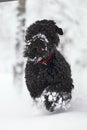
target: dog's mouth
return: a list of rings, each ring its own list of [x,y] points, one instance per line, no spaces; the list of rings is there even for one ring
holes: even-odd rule
[[[42,60],[45,60],[48,55],[49,55],[49,50],[48,52],[47,47],[35,47],[33,48],[29,51],[28,56],[29,61],[31,61],[37,63]]]
[[[32,58],[29,58],[29,61],[36,62],[38,62],[42,60],[44,58],[40,57],[36,57]]]
[[[34,63],[36,64],[37,63],[41,65],[43,64],[47,65],[47,64],[50,60],[53,54],[52,52],[51,54],[50,54],[46,57],[35,57],[32,59],[30,58],[29,60]]]
[[[37,63],[41,61],[44,61],[45,60],[45,56],[41,57],[37,56],[38,57],[30,58],[29,57],[29,61]]]

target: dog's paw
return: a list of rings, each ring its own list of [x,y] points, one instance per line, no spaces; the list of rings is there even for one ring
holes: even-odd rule
[[[57,110],[61,110],[62,109],[67,110],[70,106],[69,101],[70,103],[71,97],[71,93],[63,92],[48,92],[44,91],[41,98],[41,103],[42,101],[48,111],[52,112]]]

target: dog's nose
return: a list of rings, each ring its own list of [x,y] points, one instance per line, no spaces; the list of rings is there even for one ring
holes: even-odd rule
[[[40,52],[44,49],[41,48],[37,48],[37,52]]]

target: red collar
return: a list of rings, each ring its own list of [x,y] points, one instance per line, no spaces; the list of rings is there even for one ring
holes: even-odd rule
[[[37,63],[40,64],[42,64],[40,65],[48,63],[50,60],[53,54],[52,52],[49,56],[47,56],[45,60],[42,60]]]

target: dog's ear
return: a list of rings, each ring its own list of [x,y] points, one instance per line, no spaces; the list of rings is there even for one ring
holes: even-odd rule
[[[55,28],[56,32],[60,35],[63,35],[63,31],[61,27],[60,29],[57,25]]]

